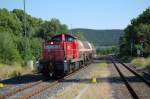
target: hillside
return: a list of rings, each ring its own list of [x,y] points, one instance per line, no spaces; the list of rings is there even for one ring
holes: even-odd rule
[[[71,32],[74,33],[78,32],[82,32],[87,40],[93,43],[95,44],[93,45],[104,46],[110,46],[117,45],[120,37],[124,34],[123,31],[123,30],[116,29],[108,30],[101,30],[87,29],[77,28],[79,29],[72,29]]]

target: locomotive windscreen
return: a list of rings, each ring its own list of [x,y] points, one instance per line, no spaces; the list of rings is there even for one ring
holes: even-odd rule
[[[50,40],[53,41],[59,42],[62,41],[62,37],[59,35],[54,37]]]
[[[66,34],[65,39],[67,42],[73,42],[75,39],[73,36],[67,35]]]

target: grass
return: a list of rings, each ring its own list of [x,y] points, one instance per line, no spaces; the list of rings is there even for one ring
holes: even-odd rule
[[[8,65],[4,64],[0,64],[0,78],[4,79],[5,78],[14,77],[19,76],[24,74],[29,73],[31,72],[30,68],[26,67],[23,67],[19,64]]]
[[[98,67],[106,67],[108,65],[104,60],[104,62],[96,64]]]
[[[131,62],[132,65],[142,68],[147,68],[150,72],[150,58],[134,58]]]

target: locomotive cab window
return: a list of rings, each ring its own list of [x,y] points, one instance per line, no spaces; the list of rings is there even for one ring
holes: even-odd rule
[[[67,35],[66,34],[65,38],[67,42],[71,42],[75,41],[75,38],[71,36]]]
[[[55,41],[58,42],[62,41],[62,40],[61,36],[56,36],[52,38],[51,41]]]

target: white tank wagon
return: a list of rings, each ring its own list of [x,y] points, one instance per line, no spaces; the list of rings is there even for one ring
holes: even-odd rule
[[[82,54],[81,58],[82,57],[86,60],[88,61],[92,59],[95,55],[96,54],[96,50],[93,44],[87,41],[83,41],[77,40],[79,46],[78,46],[80,53],[81,56]]]

